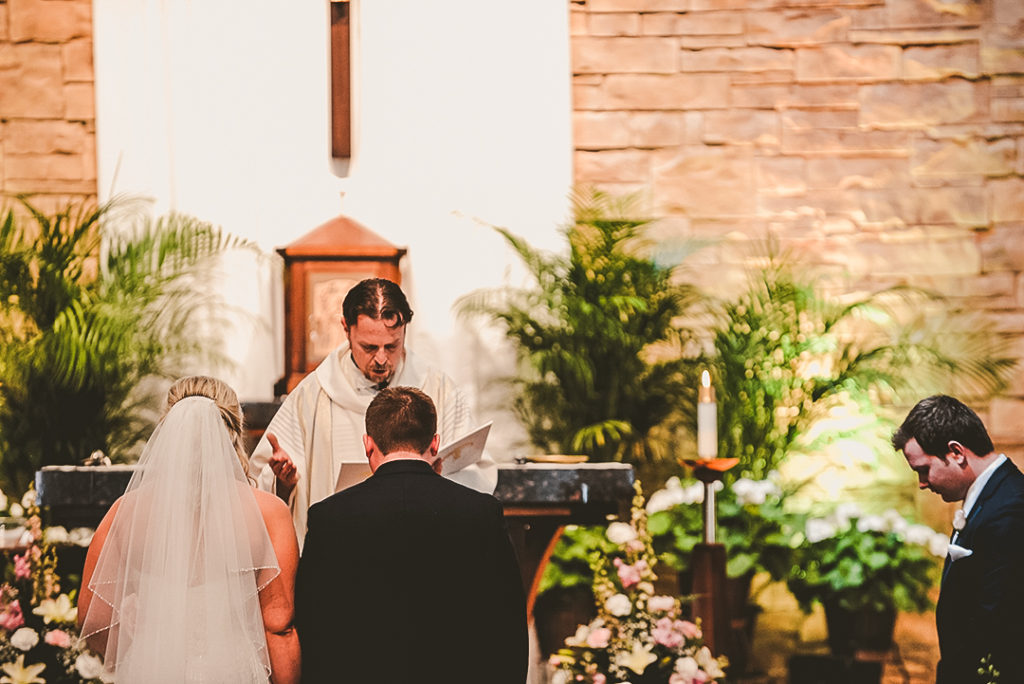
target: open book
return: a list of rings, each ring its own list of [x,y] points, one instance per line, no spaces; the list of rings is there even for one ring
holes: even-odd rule
[[[439,448],[438,458],[442,460],[442,475],[446,476],[459,471],[481,460],[484,448],[492,422],[489,421]],[[368,478],[372,474],[369,465],[366,461],[356,463],[343,462],[336,484],[335,491],[341,491]]]
[[[441,474],[446,476],[459,471],[468,466],[481,460],[485,444],[493,421],[489,421],[446,445],[441,446],[438,452],[438,458],[443,461]]]

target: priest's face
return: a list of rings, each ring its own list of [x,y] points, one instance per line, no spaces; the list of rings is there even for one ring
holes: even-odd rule
[[[912,438],[903,447],[904,456],[911,468],[917,473],[920,489],[928,489],[940,495],[944,501],[950,502],[963,500],[973,479],[971,471],[957,454],[949,452],[941,456],[926,454],[916,440]]]
[[[404,345],[406,328],[405,324],[390,327],[383,321],[364,315],[359,315],[354,325],[344,325],[355,363],[366,378],[375,383],[390,381],[400,360],[404,358]]]

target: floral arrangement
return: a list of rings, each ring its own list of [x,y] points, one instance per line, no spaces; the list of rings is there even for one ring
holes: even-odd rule
[[[727,557],[727,576],[739,577],[767,571],[774,580],[785,579],[792,565],[796,517],[783,510],[784,494],[777,482],[777,475],[773,472],[764,481],[740,477],[727,487],[716,481],[717,541],[725,546]],[[648,525],[658,557],[677,570],[689,570],[691,551],[703,537],[703,514],[704,484],[695,480],[685,482],[672,476],[662,488],[651,495],[646,508],[649,518]]]
[[[9,512],[14,514],[20,511],[27,515],[24,530],[17,544],[18,549],[6,551],[5,581],[0,587],[0,684],[95,684],[113,681],[104,670],[101,658],[87,649],[80,642],[76,628],[77,610],[74,599],[75,591],[63,593],[55,570],[57,562],[52,540],[70,541],[72,535],[63,529],[49,528],[45,534],[35,499],[35,491],[30,488],[20,503],[11,504]],[[76,537],[81,543],[84,530],[76,530]]]
[[[897,511],[889,510],[879,515],[864,515],[854,503],[840,504],[828,517],[807,519],[802,542],[797,551],[799,560],[788,579],[788,586],[805,611],[816,601],[851,611],[867,608],[879,612],[895,609],[922,612],[932,606],[928,594],[935,581],[939,558],[947,555],[948,537],[924,525],[910,523]]]
[[[552,656],[550,661],[555,669],[551,683],[587,682],[601,684],[648,682],[662,684],[691,684],[711,682],[723,676],[727,661],[724,657],[715,658],[703,642],[699,623],[684,619],[678,597],[655,594],[654,588],[656,559],[648,530],[643,497],[637,484],[630,523],[614,522],[608,526],[607,537],[617,550],[611,555],[595,554],[592,560],[594,571],[593,593],[597,606],[597,617],[588,624],[580,626],[574,635],[565,640],[566,647]]]

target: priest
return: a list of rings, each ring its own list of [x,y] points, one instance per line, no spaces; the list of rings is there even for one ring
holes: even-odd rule
[[[366,408],[380,390],[391,385],[418,387],[433,400],[438,412],[438,431],[442,446],[475,428],[465,396],[447,375],[423,361],[405,347],[406,328],[413,314],[403,291],[394,283],[385,279],[366,279],[351,288],[342,304],[343,326],[348,340],[330,353],[313,372],[303,379],[285,399],[250,458],[250,472],[261,489],[274,492],[288,503],[301,549],[305,536],[308,507],[368,475],[362,435]],[[479,491],[493,493],[497,478],[496,464],[484,457],[481,461],[450,475],[451,479]]]

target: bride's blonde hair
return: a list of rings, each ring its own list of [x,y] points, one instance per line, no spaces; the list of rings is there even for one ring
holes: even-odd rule
[[[214,401],[227,428],[230,440],[248,478],[248,460],[243,440],[243,415],[239,401],[234,390],[221,380],[207,376],[186,376],[174,382],[168,391],[165,415],[179,400],[192,396],[206,397]]]

